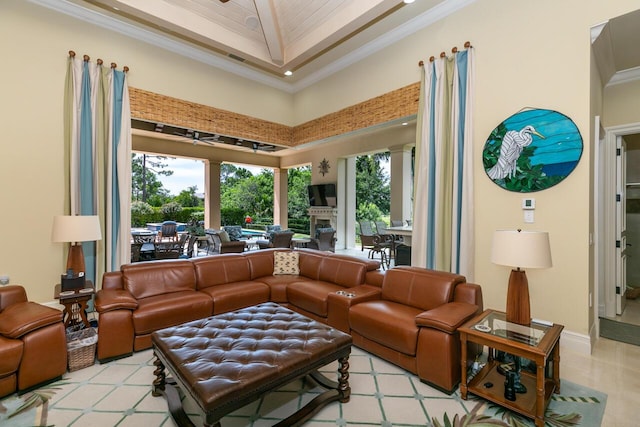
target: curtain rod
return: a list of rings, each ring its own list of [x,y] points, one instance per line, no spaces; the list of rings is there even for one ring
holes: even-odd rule
[[[83,55],[83,60],[87,63],[90,59],[91,58],[87,55]],[[117,68],[117,64],[113,62],[110,64],[110,68],[114,69]],[[69,54],[70,57],[75,57],[76,53],[70,49]],[[97,59],[96,63],[101,66],[103,65],[103,60],[101,59]],[[129,71],[129,67],[124,65],[123,70],[125,73]]]
[[[466,41],[463,48],[467,49],[471,47],[472,47],[470,41]],[[454,46],[451,51],[454,54],[458,52],[458,48]],[[440,58],[442,58],[446,57],[446,53],[444,51],[440,53]],[[434,55],[429,58],[429,62],[433,62],[435,59]],[[424,66],[424,63],[421,59],[418,64],[420,67]]]

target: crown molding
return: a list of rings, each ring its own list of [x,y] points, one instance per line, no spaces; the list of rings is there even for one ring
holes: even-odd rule
[[[427,27],[453,13],[477,1],[478,0],[445,0],[445,1],[406,22],[405,24],[390,31],[337,60],[327,66],[322,68],[305,78],[293,84],[296,92],[322,80],[337,72],[342,70],[391,45],[422,29]]]
[[[478,0],[446,0],[434,7],[412,19],[403,25],[379,37],[329,65],[322,68],[305,78],[295,83],[289,83],[239,64],[232,60],[207,52],[188,43],[171,38],[136,26],[109,16],[99,11],[86,8],[67,0],[28,0],[32,3],[135,39],[236,75],[292,94],[324,79],[416,32],[473,3]]]
[[[179,41],[160,34],[155,33],[119,20],[94,10],[88,9],[66,0],[29,0],[30,2],[72,17],[124,35],[174,53],[254,81],[291,93],[293,89],[290,83],[281,81],[275,77],[271,77],[230,60],[205,51],[185,42]]]
[[[606,85],[606,87],[614,86],[615,85],[629,83],[635,81],[640,80],[640,67],[633,68],[617,72],[614,74]]]

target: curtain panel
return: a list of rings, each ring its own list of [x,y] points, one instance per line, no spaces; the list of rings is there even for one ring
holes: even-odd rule
[[[131,118],[126,73],[115,69],[115,63],[111,68],[102,66],[102,60],[92,64],[87,57],[81,59],[69,55],[65,87],[65,165],[68,170],[67,205],[68,213],[72,215],[99,215],[103,236],[100,242],[83,242],[87,279],[95,281],[105,272],[119,269],[121,264],[128,262],[130,255],[130,204],[131,172],[130,154],[131,150]]]
[[[474,66],[473,47],[447,57],[441,57],[422,66],[419,107],[417,121],[414,185],[414,211],[412,249],[412,265],[463,274],[471,281],[474,270],[473,160],[472,125],[472,102]]]

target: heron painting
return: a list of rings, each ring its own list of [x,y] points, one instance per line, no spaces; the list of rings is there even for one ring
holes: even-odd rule
[[[483,152],[483,164],[488,177],[495,183],[506,190],[524,193],[543,190],[558,184],[574,170],[580,159],[583,148],[582,138],[574,122],[566,116],[556,111],[541,109],[528,109],[512,115],[497,126],[491,133],[486,142]]]

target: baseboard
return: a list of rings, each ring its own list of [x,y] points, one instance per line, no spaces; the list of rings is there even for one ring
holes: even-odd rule
[[[561,348],[567,348],[573,351],[583,354],[590,355],[591,353],[592,343],[595,342],[595,337],[593,338],[589,335],[581,334],[567,330],[563,330],[561,337]],[[594,334],[593,327],[591,333]]]
[[[63,309],[64,311],[64,306],[60,304],[58,300],[51,300],[53,301],[49,301],[41,303],[42,305],[54,308],[62,311]]]

